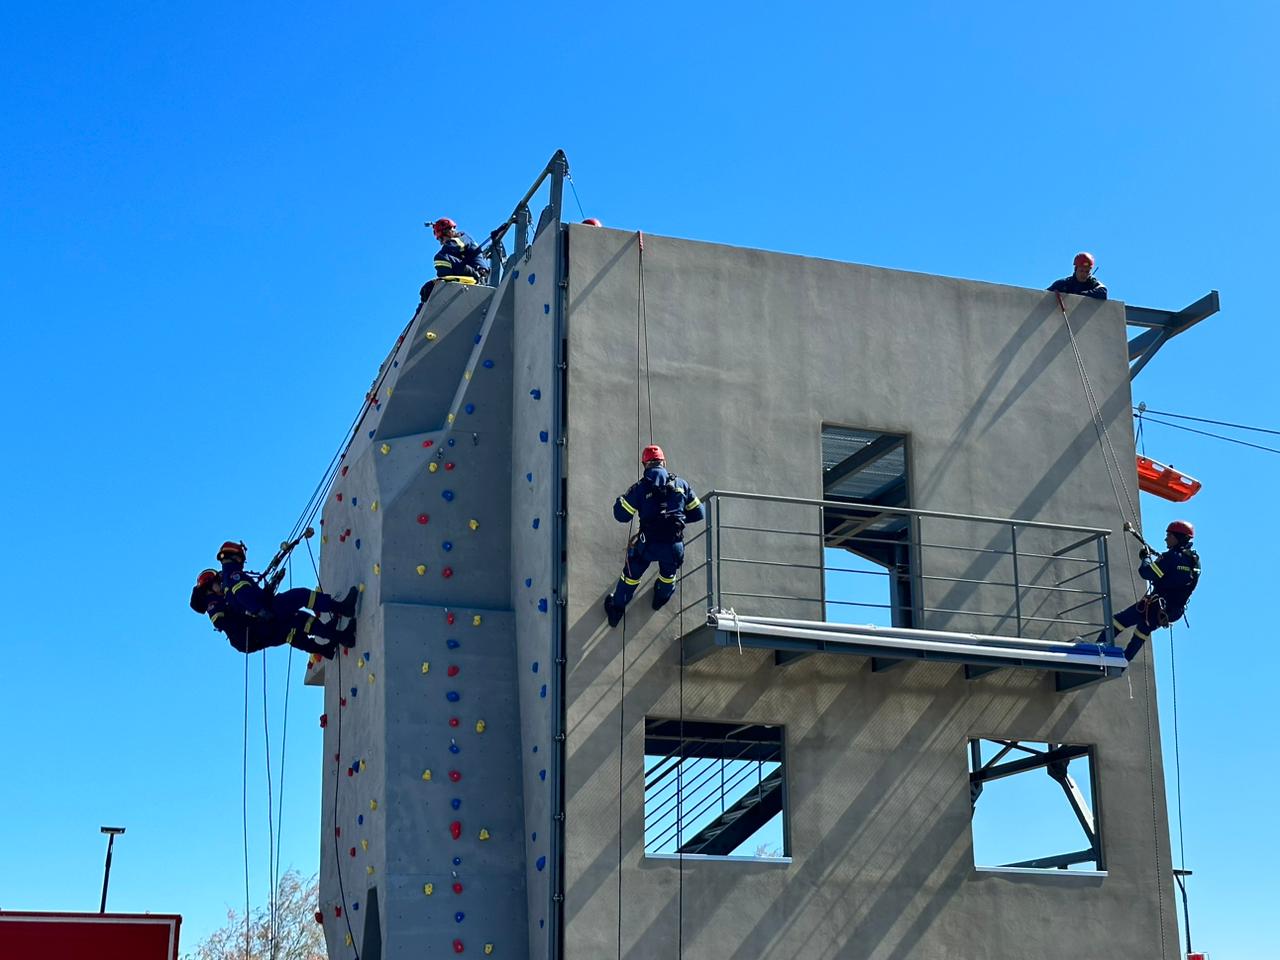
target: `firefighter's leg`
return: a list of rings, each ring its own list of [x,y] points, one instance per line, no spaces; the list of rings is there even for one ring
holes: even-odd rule
[[[346,647],[354,647],[356,635],[356,623],[354,619],[348,621],[346,627],[338,629],[338,619],[335,618],[327,622],[321,622],[316,616],[308,617],[305,627],[308,634],[324,639],[336,641]]]
[[[641,542],[629,549],[624,567],[612,594],[606,597],[604,607],[610,627],[614,627],[621,621],[625,608],[632,598],[639,585],[641,577],[651,562],[647,549],[647,544]]]
[[[655,582],[652,605],[655,610],[660,609],[669,601],[675,590],[678,573],[684,559],[684,545],[680,542],[659,547],[659,572]]]
[[[321,633],[317,628],[326,627],[311,615],[299,612],[290,617],[284,642],[302,651],[319,655],[332,660],[336,651],[336,644],[332,639],[327,643],[321,643],[312,637],[308,632]]]

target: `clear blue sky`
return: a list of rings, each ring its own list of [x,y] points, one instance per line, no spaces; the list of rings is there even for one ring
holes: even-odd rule
[[[5,773],[0,778],[0,907],[96,909],[103,851],[98,825],[120,822],[111,906],[183,913],[190,947],[243,897],[240,826],[243,661],[184,606],[192,578],[224,537],[244,537],[260,558],[288,531],[430,271],[426,218],[448,214],[480,234],[501,220],[555,147],[566,148],[586,211],[617,227],[1037,287],[1065,274],[1077,248],[1093,249],[1115,297],[1175,309],[1218,287],[1224,312],[1164,350],[1139,378],[1135,395],[1157,409],[1276,426],[1275,286],[1278,8],[1261,3],[797,5],[478,4],[456,19],[421,4],[90,4],[53,1],[0,7],[0,313],[3,317],[3,577],[9,602],[0,622]],[[1177,642],[1186,836],[1197,944],[1224,958],[1274,954],[1274,864],[1278,859],[1275,689],[1280,650],[1268,631],[1276,456],[1152,427],[1147,450],[1201,477],[1207,489],[1185,512],[1198,524],[1207,577]],[[320,697],[294,683],[283,858],[307,872],[317,868]],[[255,901],[265,893],[264,788],[251,780]],[[1166,754],[1171,757],[1167,654],[1161,674]],[[1175,513],[1145,497],[1150,530]],[[253,769],[261,769],[261,720],[254,712]],[[282,680],[287,656],[277,650],[269,669]]]

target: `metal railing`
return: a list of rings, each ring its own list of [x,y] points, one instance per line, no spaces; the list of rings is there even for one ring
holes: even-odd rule
[[[489,286],[499,286],[508,259],[518,259],[523,256],[530,243],[529,233],[532,220],[529,202],[549,177],[551,182],[549,203],[547,208],[548,222],[560,220],[563,203],[563,188],[565,179],[570,175],[567,158],[563,150],[557,150],[506,220],[489,234],[489,240],[481,246],[481,252],[490,260]],[[513,253],[508,257],[502,242],[509,229],[514,226],[516,230]]]
[[[849,616],[880,617],[879,626],[974,632],[997,636],[1063,640],[1105,631],[1110,640],[1112,612],[1108,552],[1109,529],[825,500],[715,491],[705,497],[707,525],[686,540],[686,554],[703,558],[684,572],[685,584],[705,580],[706,592],[685,602],[683,610],[710,609],[749,615],[844,623],[866,623]],[[843,590],[840,583],[860,580],[864,585]],[[841,559],[843,552],[859,561],[855,564]]]

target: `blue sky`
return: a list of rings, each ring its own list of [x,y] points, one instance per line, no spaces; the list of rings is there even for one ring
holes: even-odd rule
[[[1090,248],[1116,298],[1173,309],[1219,288],[1223,313],[1165,349],[1136,382],[1135,399],[1176,412],[1278,427],[1274,367],[1277,109],[1275,5],[942,3],[780,9],[776,4],[690,5],[482,4],[454,20],[422,5],[94,4],[52,2],[0,7],[0,307],[5,338],[0,394],[9,425],[2,480],[8,611],[0,620],[5,673],[0,718],[8,762],[0,784],[0,907],[92,910],[99,896],[103,823],[124,823],[113,872],[113,908],[183,912],[190,947],[244,896],[240,846],[243,662],[184,607],[191,579],[224,537],[243,537],[261,558],[289,529],[414,302],[433,253],[422,220],[448,214],[480,234],[501,220],[555,147],[566,149],[586,212],[616,227],[1037,287],[1065,274],[1076,249]],[[1147,451],[1200,477],[1206,490],[1184,511],[1143,498],[1149,530],[1184,512],[1198,524],[1207,577],[1176,642],[1186,836],[1197,944],[1225,957],[1270,953],[1272,864],[1280,859],[1273,682],[1280,656],[1266,629],[1274,455],[1151,426]],[[320,700],[294,674],[286,782],[285,864],[317,866]],[[264,787],[251,780],[255,900],[266,890]],[[1168,655],[1160,663],[1166,754],[1172,757]],[[277,717],[287,655],[269,659]],[[253,715],[254,768],[261,769],[261,715]]]

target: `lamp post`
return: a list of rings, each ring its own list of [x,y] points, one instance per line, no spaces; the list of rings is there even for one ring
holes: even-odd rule
[[[1192,871],[1183,869],[1174,869],[1173,874],[1180,889],[1183,906],[1183,911],[1185,928],[1186,948],[1188,956],[1192,955],[1192,950],[1187,891],[1185,883],[1185,878],[1193,875]]]
[[[102,826],[100,830],[102,834],[107,834],[109,838],[104,869],[104,878],[100,908],[100,913],[105,913],[114,839],[115,835],[125,834],[125,827],[116,827]]]

